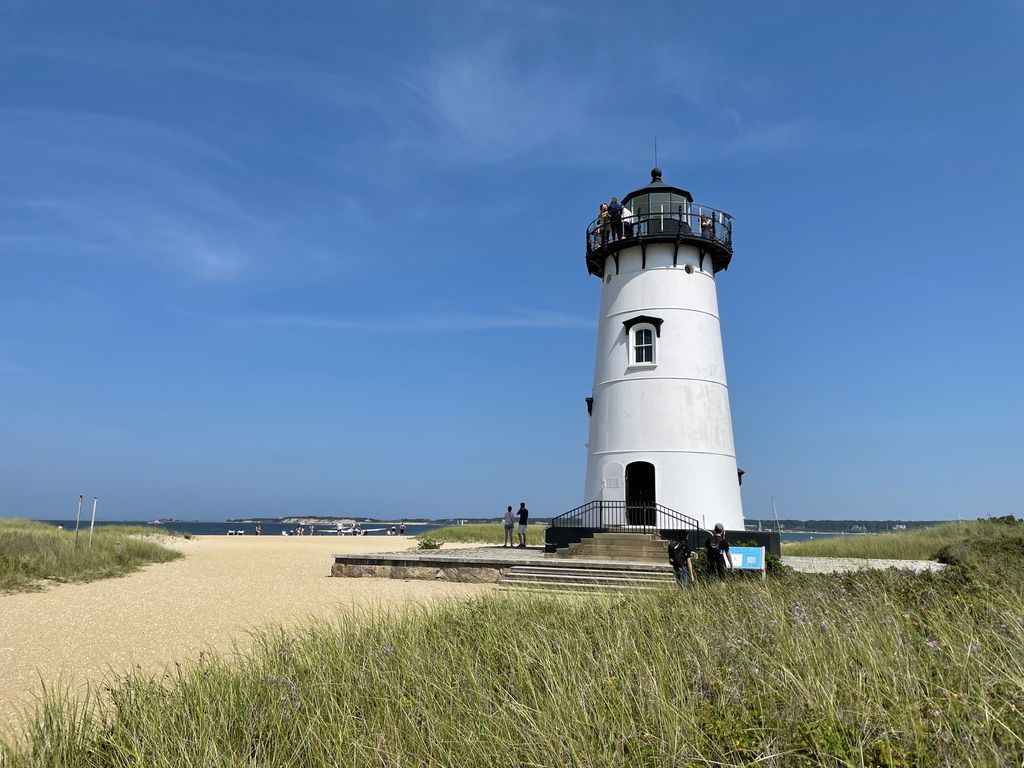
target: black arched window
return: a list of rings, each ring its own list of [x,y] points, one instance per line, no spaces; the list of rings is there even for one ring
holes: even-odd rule
[[[634,332],[634,342],[633,347],[635,364],[654,364],[654,332],[652,328],[646,327],[637,327]]]

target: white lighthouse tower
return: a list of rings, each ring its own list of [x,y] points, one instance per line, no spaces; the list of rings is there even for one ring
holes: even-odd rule
[[[729,265],[732,255],[732,219],[727,213],[694,203],[689,191],[663,184],[660,169],[654,168],[650,184],[625,196],[620,213],[596,219],[587,230],[587,270],[602,280],[594,381],[591,397],[587,399],[590,416],[585,501],[620,502],[603,506],[620,511],[619,525],[664,525],[661,510],[667,508],[693,519],[706,530],[720,521],[728,530],[743,530],[743,515],[717,301],[716,276]]]

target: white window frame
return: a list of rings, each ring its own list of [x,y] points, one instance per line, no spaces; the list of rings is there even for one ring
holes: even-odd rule
[[[651,368],[656,367],[658,360],[658,337],[657,330],[653,324],[647,323],[640,323],[630,328],[629,335],[628,353],[629,357],[629,368]],[[637,358],[637,339],[639,332],[644,330],[649,331],[651,340],[652,362],[636,362]]]

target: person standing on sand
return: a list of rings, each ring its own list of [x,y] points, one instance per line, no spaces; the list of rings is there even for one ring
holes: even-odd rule
[[[515,516],[512,506],[508,506],[503,520],[504,534],[504,547],[515,547],[513,528],[514,530]]]
[[[261,525],[257,522],[254,529],[254,533],[256,536],[260,536],[262,534],[262,530]]]
[[[405,521],[401,521],[399,527],[399,535],[400,535],[404,536],[406,532],[406,526],[404,522]]]
[[[672,540],[668,547],[669,562],[673,569],[678,584],[683,588],[694,584],[694,575],[692,563],[692,554],[686,536],[681,539]]]
[[[526,548],[526,537],[529,511],[526,507],[525,502],[521,502],[520,508],[518,511],[519,521],[518,536],[519,542],[518,547],[522,548]]]
[[[726,560],[728,560],[728,572],[733,571],[733,562],[725,534],[724,527],[720,522],[714,526],[714,531],[705,543],[705,553],[707,573],[710,577],[717,577],[722,583],[726,580]]]

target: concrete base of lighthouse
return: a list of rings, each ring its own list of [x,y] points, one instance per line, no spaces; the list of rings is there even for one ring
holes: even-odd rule
[[[695,518],[702,528],[709,529],[720,522],[729,530],[744,530],[744,520],[735,458],[729,456],[671,451],[657,452],[648,450],[641,452],[612,452],[590,459],[586,484],[586,500],[631,501],[642,496]],[[653,487],[649,491],[632,487],[635,483],[631,469],[642,462],[653,467]],[[622,519],[620,525],[635,524],[639,521]]]
[[[545,551],[548,557],[559,559],[586,558],[588,553],[593,551],[592,546],[587,544],[588,540],[595,540],[599,542],[609,534],[618,535],[617,531],[604,529],[598,530],[579,527],[552,527],[545,529]],[[741,528],[737,530],[726,529],[727,540],[733,545],[756,546],[764,547],[768,556],[781,557],[781,540],[779,532],[755,531],[748,531]],[[632,553],[619,551],[609,558],[627,561],[657,561],[657,558],[648,558],[650,552],[646,549]],[[701,549],[710,535],[710,531],[698,531],[687,536],[689,546],[695,550]],[[656,531],[651,538],[659,537],[665,540],[679,537],[672,531]],[[661,557],[661,562],[667,562],[667,553]],[[642,536],[634,534],[638,539]]]

